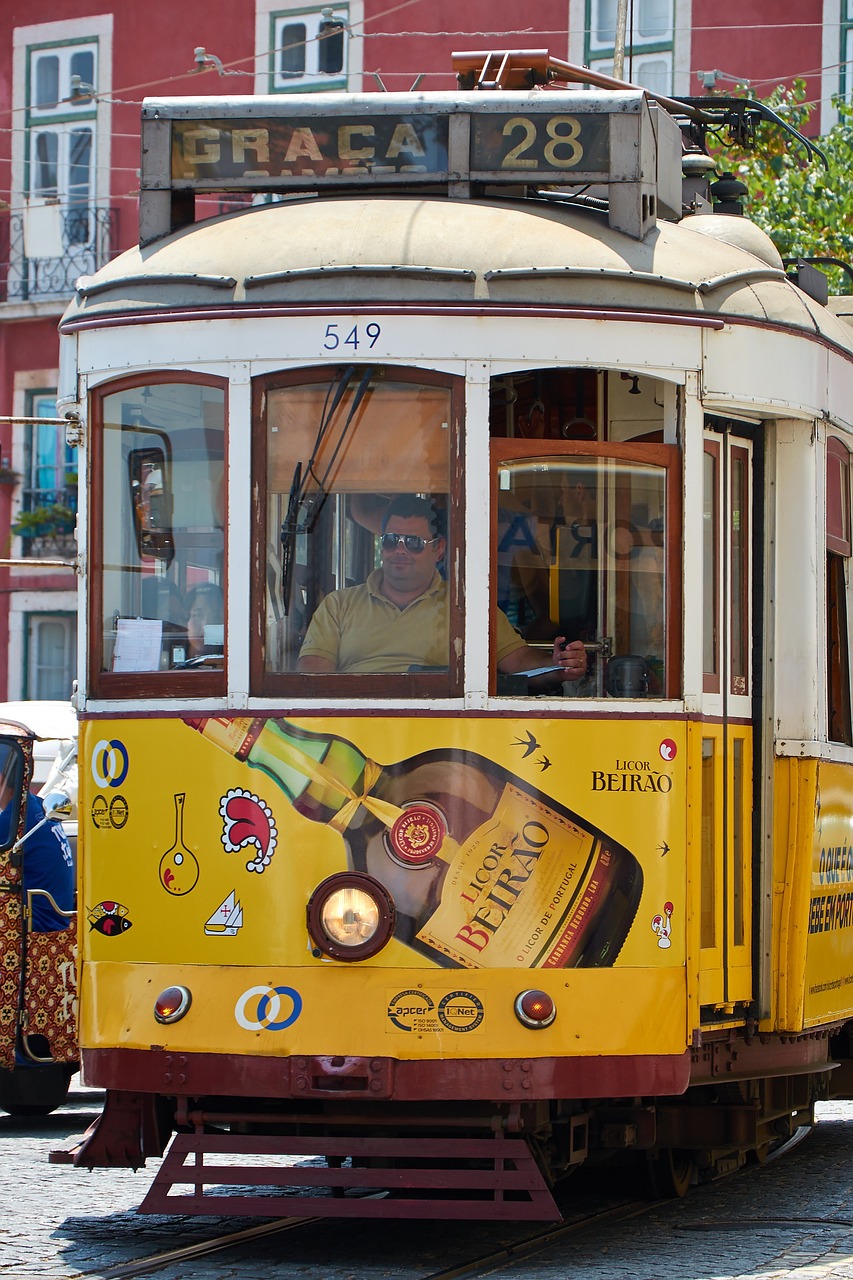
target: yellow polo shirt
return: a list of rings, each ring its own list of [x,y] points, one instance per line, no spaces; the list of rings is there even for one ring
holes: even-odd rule
[[[316,656],[332,662],[336,670],[343,673],[407,672],[412,666],[448,667],[448,584],[436,573],[427,591],[402,609],[381,594],[382,569],[371,573],[364,584],[332,592],[324,598],[312,617],[299,657]],[[502,612],[498,611],[497,622],[498,662],[525,643]]]

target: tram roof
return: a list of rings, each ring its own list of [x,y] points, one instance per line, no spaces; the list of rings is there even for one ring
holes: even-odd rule
[[[652,310],[768,322],[820,334],[853,353],[853,331],[843,315],[812,300],[786,277],[779,255],[767,236],[747,219],[717,214],[687,217],[679,223],[660,222],[640,241],[609,226],[605,213],[570,207],[567,200],[457,200],[410,196],[315,196],[253,207],[193,224],[145,246],[128,250],[92,276],[83,278],[62,323],[127,314],[198,310],[199,316],[274,305],[370,303],[566,306]]]

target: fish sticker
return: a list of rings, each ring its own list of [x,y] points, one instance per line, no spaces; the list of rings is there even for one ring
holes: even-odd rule
[[[277,846],[277,830],[271,809],[256,795],[239,787],[228,791],[221,799],[219,811],[223,821],[222,844],[226,852],[233,853],[253,847],[256,851],[254,857],[246,863],[246,870],[261,873],[268,866]]]
[[[91,909],[87,909],[87,914],[91,929],[96,930],[103,935],[109,937],[116,936],[132,928],[132,921],[128,918],[128,908],[117,902],[104,900]]]

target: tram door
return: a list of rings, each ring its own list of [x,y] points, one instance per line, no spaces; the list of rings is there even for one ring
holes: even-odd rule
[[[703,554],[703,715],[697,730],[701,735],[701,841],[699,873],[699,994],[703,1020],[710,1022],[737,1012],[737,1007],[752,999],[751,937],[753,769],[752,672],[753,580],[753,449],[750,426],[717,419],[707,420],[704,453]]]

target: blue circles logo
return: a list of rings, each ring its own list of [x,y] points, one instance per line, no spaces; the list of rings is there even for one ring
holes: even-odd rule
[[[267,985],[260,985],[251,988],[242,994],[235,1007],[235,1017],[239,1025],[248,1031],[258,1031],[262,1030],[281,1031],[291,1026],[300,1016],[303,1006],[302,998],[295,989],[285,986],[272,987]],[[282,1011],[282,997],[292,1002],[289,1014],[283,1018],[278,1017]]]
[[[126,748],[120,740],[100,740],[93,749],[91,766],[93,778],[99,788],[109,787],[114,788],[121,786],[127,776],[129,767],[129,756]]]

